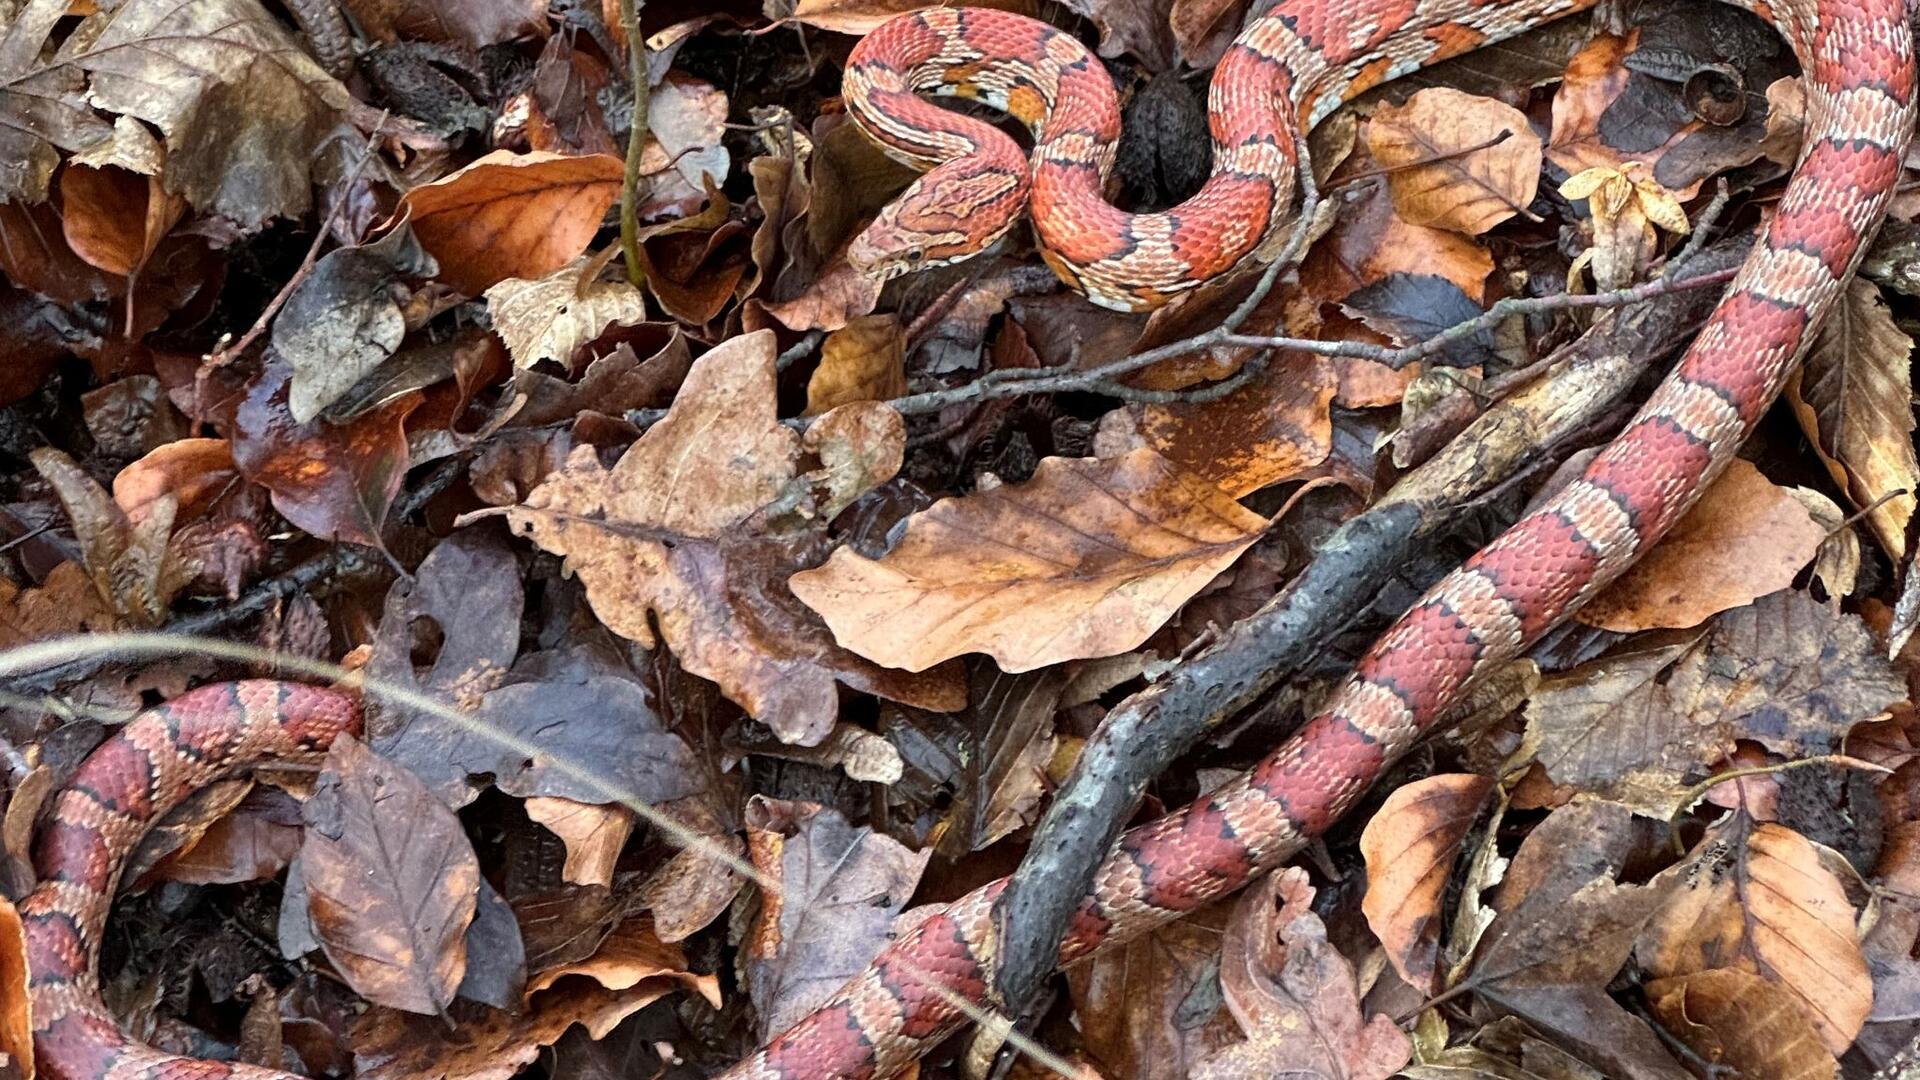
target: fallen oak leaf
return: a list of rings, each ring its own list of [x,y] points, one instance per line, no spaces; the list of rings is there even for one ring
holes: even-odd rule
[[[1209,1056],[1192,1073],[1199,1080],[1217,1080],[1258,1075],[1322,1077],[1332,1080],[1385,1080],[1409,1062],[1413,1050],[1409,1040],[1387,1015],[1365,1016],[1353,967],[1327,940],[1325,926],[1310,907],[1314,892],[1303,869],[1292,866],[1266,878],[1234,907],[1223,942],[1220,981],[1226,1004],[1248,1035],[1248,1041]]]
[[[885,666],[918,671],[969,652],[987,652],[1009,673],[1069,660],[1114,655],[1137,647],[1260,535],[1266,522],[1211,484],[1182,471],[1148,448],[1109,459],[1044,458],[1028,483],[999,486],[943,501],[909,519],[903,540],[878,561],[841,547],[824,566],[789,579],[795,595],[825,618],[840,645]]]
[[[818,534],[811,522],[774,528],[763,520],[769,506],[812,508],[812,485],[796,474],[802,439],[778,421],[775,411],[775,346],[772,332],[760,331],[731,339],[694,362],[668,415],[637,440],[611,469],[602,466],[593,446],[576,447],[564,468],[550,475],[506,516],[514,529],[565,560],[566,570],[579,576],[595,613],[614,633],[652,648],[657,631],[686,669],[714,682],[786,742],[814,745],[831,731],[840,706],[836,681],[904,703],[945,712],[965,704],[954,668],[922,674],[889,670],[834,644],[826,627],[786,589],[787,576],[817,558]],[[853,416],[884,406],[850,406]]]

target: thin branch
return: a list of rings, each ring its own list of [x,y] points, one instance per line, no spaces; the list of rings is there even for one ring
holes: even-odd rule
[[[644,40],[641,36],[638,10],[644,0],[620,0],[620,21],[627,40],[629,74],[633,93],[633,105],[623,173],[620,218],[622,251],[625,259],[628,282],[637,287],[644,286],[645,276],[638,241],[638,198],[641,175],[641,160],[650,129],[649,118],[650,89],[647,70],[647,55]]]

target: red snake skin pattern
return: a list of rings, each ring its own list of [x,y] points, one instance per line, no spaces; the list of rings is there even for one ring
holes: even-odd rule
[[[1432,589],[1381,637],[1324,710],[1251,771],[1184,809],[1126,833],[1104,862],[1058,953],[1063,966],[1199,908],[1282,863],[1333,822],[1483,675],[1512,659],[1622,571],[1672,526],[1727,462],[1784,383],[1881,222],[1914,121],[1912,38],[1899,0],[1744,0],[1789,41],[1804,71],[1808,106],[1801,160],[1769,225],[1691,349],[1620,435],[1574,481]],[[1311,124],[1355,92],[1586,6],[1582,0],[1284,0],[1242,34],[1217,69],[1210,94],[1215,174],[1196,197],[1163,214],[1126,215],[1098,198],[1118,124],[1104,73],[1077,43],[1041,23],[997,11],[940,8],[894,19],[863,40],[848,64],[849,109],[867,131],[906,159],[949,162],[928,175],[950,192],[968,179],[979,126],[917,99],[913,91],[966,95],[1000,105],[1038,128],[1029,200],[1045,256],[1065,279],[1111,307],[1150,306],[1261,253],[1290,194],[1295,124],[1274,103],[1292,99]],[[1003,881],[963,897],[890,947],[827,1002],[725,1075],[736,1080],[889,1077],[958,1028],[963,1012],[934,989],[984,1005],[995,958],[989,909]],[[933,210],[883,213],[858,259],[879,267],[891,237],[920,228]],[[1001,169],[1004,152],[987,151],[983,167]],[[952,255],[929,246],[920,262]],[[1003,190],[1004,176],[978,190]]]
[[[189,795],[217,779],[266,761],[317,761],[340,733],[358,733],[361,713],[353,697],[297,683],[257,680],[208,685],[143,713],[94,751],[57,794],[35,844],[34,861],[40,884],[20,906],[25,932],[37,1075],[55,1080],[296,1080],[290,1074],[252,1066],[179,1057],[154,1050],[124,1037],[101,1001],[97,964],[103,930],[126,858],[149,828]]]

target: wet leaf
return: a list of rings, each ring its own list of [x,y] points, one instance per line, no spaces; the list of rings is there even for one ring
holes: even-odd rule
[[[1443,919],[1442,905],[1456,855],[1492,791],[1493,781],[1473,774],[1443,774],[1396,789],[1365,826],[1360,843],[1368,868],[1368,885],[1363,907],[1369,925],[1386,948],[1388,958],[1404,981],[1428,993],[1438,992],[1436,960]]]
[[[439,262],[442,279],[471,297],[508,278],[536,279],[561,268],[584,251],[619,193],[624,167],[623,159],[611,155],[565,156],[549,153],[515,154],[505,150],[493,152],[449,176],[406,192],[401,204],[421,245]]]
[[[1636,957],[1653,977],[1691,976],[1717,968],[1732,967],[1762,976],[1792,992],[1827,1048],[1837,1056],[1852,1044],[1872,1006],[1872,988],[1867,966],[1855,937],[1854,912],[1842,883],[1811,843],[1791,830],[1736,814],[1703,838],[1686,867],[1685,882],[1647,926],[1635,948]]]
[[[475,913],[480,866],[457,817],[408,772],[380,759],[351,737],[342,737],[329,752],[314,793],[303,808],[309,831],[300,855],[313,928],[329,960],[360,995],[387,1007],[425,1014],[441,1014],[451,1002],[466,968],[465,932]]]
[[[1695,626],[1710,616],[1788,587],[1819,549],[1828,532],[1790,490],[1771,483],[1754,465],[1737,458],[1680,522],[1619,579],[1579,610],[1578,619],[1586,624],[1620,632]]]
[[[126,276],[138,272],[186,210],[185,201],[164,191],[159,177],[143,176],[118,167],[97,168],[70,164],[61,175],[62,221],[67,241],[74,253],[105,272]]]
[[[868,965],[888,942],[892,921],[911,898],[930,853],[915,852],[866,826],[853,826],[838,812],[810,804],[755,797],[747,805],[748,850],[755,867],[778,884],[778,893],[762,892],[761,906],[743,947],[748,989],[758,1015],[758,1038],[763,1041],[810,1011]]]
[[[1046,459],[1028,483],[993,488],[943,502],[909,520],[905,537],[883,559],[871,560],[843,547],[821,569],[794,575],[794,594],[824,617],[840,644],[887,666],[919,671],[966,652],[988,652],[1004,670],[1018,672],[1066,660],[1123,653],[1141,643],[1260,534],[1264,522],[1205,481],[1185,474],[1150,449],[1107,460]]]
[[[1435,86],[1415,93],[1403,106],[1383,106],[1375,112],[1367,128],[1370,153],[1387,170],[1396,211],[1410,223],[1477,235],[1525,210],[1533,200],[1543,160],[1541,143],[1522,112],[1502,102]]]
[[[1917,503],[1914,492],[1920,489],[1920,461],[1912,444],[1915,426],[1908,364],[1913,341],[1897,326],[1873,283],[1857,277],[1825,324],[1803,367],[1789,381],[1787,399],[1828,469],[1857,510],[1863,510],[1874,535],[1891,558],[1902,559],[1907,553],[1907,529]]]
[[[409,394],[340,426],[317,420],[301,425],[291,417],[289,398],[292,369],[287,363],[270,363],[251,387],[236,414],[233,459],[244,477],[270,490],[275,509],[300,528],[320,538],[379,546],[387,509],[400,490],[410,461],[403,424],[422,399],[418,393]]]

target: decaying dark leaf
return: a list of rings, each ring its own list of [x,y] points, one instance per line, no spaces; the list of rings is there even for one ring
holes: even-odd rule
[[[479,863],[456,816],[425,787],[402,769],[380,759],[350,736],[336,741],[304,812],[308,827],[301,858],[314,933],[332,963],[363,997],[391,1008],[431,1015],[443,1012],[452,1001],[466,969],[465,933],[475,914]]]

